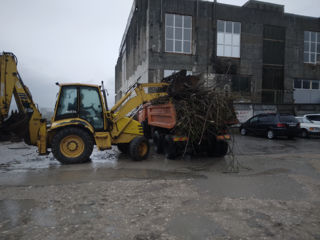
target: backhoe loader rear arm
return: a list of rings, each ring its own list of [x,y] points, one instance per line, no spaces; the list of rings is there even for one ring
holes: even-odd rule
[[[17,70],[17,60],[14,54],[10,53],[4,53],[0,55],[0,128],[8,128],[12,127],[12,129],[5,129],[8,131],[24,131],[23,136],[28,144],[37,145],[39,137],[39,130],[41,126],[45,124],[40,113],[33,100],[28,88],[24,84]],[[18,119],[20,123],[7,122],[6,124],[5,120],[9,115],[10,107],[12,99],[12,96],[14,96],[17,106],[19,110],[20,116],[23,116],[23,119]],[[18,135],[20,135],[20,132],[14,132]]]

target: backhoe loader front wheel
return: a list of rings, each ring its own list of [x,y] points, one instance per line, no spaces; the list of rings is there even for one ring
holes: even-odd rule
[[[61,130],[53,137],[52,144],[52,152],[54,156],[57,160],[63,164],[74,164],[87,162],[93,150],[93,145],[94,145],[92,137],[84,130],[79,128],[69,127],[71,128],[66,128]]]
[[[144,137],[135,137],[131,142],[129,148],[130,155],[133,160],[136,161],[140,161],[146,159],[148,155],[149,151],[149,144],[148,140]]]

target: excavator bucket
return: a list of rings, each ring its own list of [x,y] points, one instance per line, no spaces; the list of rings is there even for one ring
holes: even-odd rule
[[[7,141],[12,140],[23,139],[27,140],[28,138],[29,121],[29,117],[27,114],[18,112],[12,112],[10,117],[4,121],[1,125],[0,130],[0,141]]]

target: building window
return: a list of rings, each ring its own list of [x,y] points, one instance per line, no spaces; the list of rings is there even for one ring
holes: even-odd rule
[[[217,23],[217,56],[228,57],[240,58],[240,45],[241,27],[241,23],[237,22],[226,21],[218,20]]]
[[[191,54],[192,52],[192,18],[191,16],[187,16],[171,14],[166,14],[166,18],[165,23],[166,21],[165,38],[165,52],[182,53]]]
[[[315,64],[320,63],[320,32],[315,32],[305,31],[304,34],[304,62],[307,63]]]
[[[320,80],[309,80],[295,79],[294,82],[294,89],[304,89],[315,90],[319,90],[320,88]]]

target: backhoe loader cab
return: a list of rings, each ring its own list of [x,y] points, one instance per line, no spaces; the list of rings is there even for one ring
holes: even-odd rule
[[[88,122],[92,127],[96,131],[102,131],[106,129],[104,118],[104,115],[106,112],[100,90],[98,86],[90,85],[84,85],[76,84],[74,85],[62,85],[60,91],[55,111],[54,117],[54,121],[64,120],[69,119],[79,118]]]

